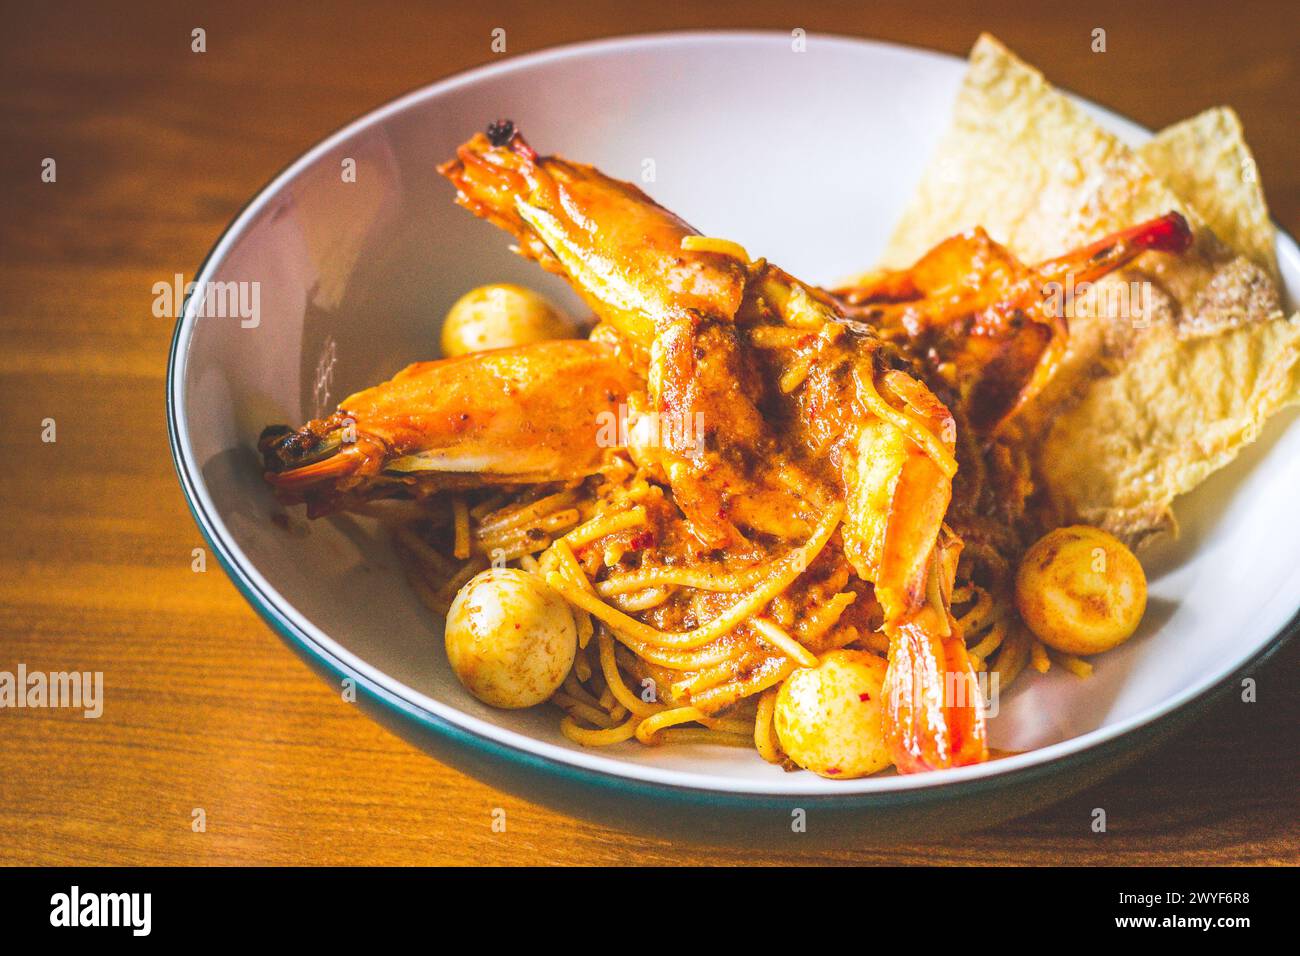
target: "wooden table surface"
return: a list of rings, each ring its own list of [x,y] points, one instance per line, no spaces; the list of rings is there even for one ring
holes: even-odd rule
[[[1049,5],[1027,17],[1022,3],[924,5],[884,2],[788,6],[752,0],[688,12],[676,4],[526,5],[303,4],[138,5],[34,4],[8,12],[0,44],[3,205],[1,268],[0,669],[104,671],[107,701],[103,718],[91,721],[65,710],[0,710],[0,862],[55,864],[410,864],[898,862],[1041,863],[1295,863],[1299,860],[1296,668],[1300,642],[1294,642],[1258,673],[1258,704],[1229,699],[1143,764],[1045,812],[940,844],[780,854],[762,848],[718,850],[625,835],[506,797],[431,760],[374,724],[315,677],[256,616],[213,562],[205,574],[191,571],[191,550],[203,544],[173,476],[164,423],[164,374],[173,322],[151,315],[152,283],[192,272],[234,214],[273,174],[328,132],[402,92],[491,59],[490,31],[504,26],[510,55],[582,38],[686,27],[802,28],[900,41],[963,54],[981,29],[991,30],[1060,83],[1155,128],[1218,103],[1232,103],[1243,117],[1277,219],[1294,234],[1300,224],[1300,169],[1294,159],[1298,56],[1287,5],[1183,3],[1152,14],[1145,4],[1091,4],[1076,14]],[[1108,53],[1090,52],[1090,30],[1106,28]],[[1109,832],[1091,832],[1091,809],[1107,808]],[[207,53],[190,52],[192,28],[206,29]],[[507,809],[507,833],[491,830],[494,807]],[[45,157],[57,160],[57,182],[39,179]],[[40,440],[46,418],[56,419],[57,442]],[[195,807],[206,810],[206,833],[190,827]]]

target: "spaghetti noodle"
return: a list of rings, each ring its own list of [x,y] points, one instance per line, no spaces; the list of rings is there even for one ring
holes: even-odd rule
[[[641,539],[655,538],[676,518],[671,496],[618,452],[600,474],[575,487],[537,488],[511,496],[500,492],[452,499],[451,522],[436,520],[437,501],[429,502],[427,518],[396,527],[396,545],[409,565],[412,585],[425,604],[443,614],[456,590],[493,557],[541,578],[569,602],[580,645],[571,672],[550,702],[561,712],[560,729],[564,737],[584,747],[605,747],[635,740],[646,745],[701,740],[730,744],[749,742],[767,762],[786,765],[773,720],[779,686],[797,668],[817,666],[822,653],[844,647],[886,653],[888,640],[879,631],[874,602],[862,601],[836,535],[844,506],[829,503],[805,540],[766,560],[752,559],[738,567],[709,558],[687,561],[645,547]],[[1004,688],[1026,665],[1044,658],[1015,620],[1000,582],[1006,566],[996,550],[975,547],[953,598],[955,620],[979,672],[997,673]],[[889,406],[913,434],[931,434],[907,414]],[[814,565],[822,572],[815,586],[797,586]],[[1087,662],[1060,658],[1061,665],[1082,675]],[[942,456],[920,436],[918,447]],[[693,627],[670,626],[695,619]],[[469,541],[472,555],[461,558]]]
[[[804,539],[768,557],[754,556],[738,567],[705,556],[684,561],[682,552],[645,546],[680,520],[670,496],[617,452],[603,473],[575,487],[532,490],[515,497],[454,498],[450,521],[436,519],[437,502],[429,502],[430,518],[396,527],[397,548],[410,563],[413,588],[432,609],[443,614],[456,590],[484,566],[485,546],[518,541],[518,550],[494,557],[543,579],[570,604],[580,645],[570,674],[549,702],[560,712],[559,729],[565,738],[583,747],[606,747],[633,741],[650,746],[700,742],[752,746],[766,762],[791,768],[774,727],[779,687],[798,668],[817,667],[822,654],[842,647],[886,654],[889,640],[879,631],[878,608],[847,565],[837,531],[844,506],[830,503]],[[1002,552],[973,536],[951,597],[956,632],[963,636],[974,667],[1005,689],[1025,667],[1055,663],[1082,677],[1090,670],[1086,661],[1042,650],[1020,623],[1007,595],[1008,565]],[[455,550],[467,540],[475,543],[470,558],[458,559]]]

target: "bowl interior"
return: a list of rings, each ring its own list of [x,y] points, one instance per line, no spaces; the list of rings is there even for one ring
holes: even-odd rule
[[[200,511],[254,587],[298,627],[357,670],[427,710],[508,743],[558,759],[661,782],[756,792],[862,792],[925,785],[918,777],[832,782],[767,766],[749,750],[699,745],[650,749],[634,744],[587,752],[565,741],[550,708],[505,713],[477,703],[450,674],[441,645],[441,625],[412,595],[382,532],[368,520],[339,517],[313,522],[293,514],[286,529],[270,519],[280,511],[260,477],[255,442],[265,424],[302,422],[414,360],[435,357],[441,317],[461,292],[487,281],[521,282],[577,309],[577,301],[563,283],[510,253],[505,236],[452,204],[453,190],[433,169],[473,132],[498,116],[514,118],[537,148],[594,163],[615,176],[633,180],[707,234],[731,238],[810,281],[827,282],[872,265],[946,122],[965,64],[949,57],[879,44],[814,37],[797,53],[787,35],[715,34],[610,41],[520,58],[412,94],[335,135],[290,168],[249,207],[216,249],[197,282],[240,282],[258,316],[196,315],[193,301],[179,332],[173,387],[179,453]],[[1266,645],[1300,605],[1300,514],[1290,498],[1300,483],[1300,432],[1288,414],[1234,463],[1178,505],[1183,537],[1151,560],[1151,606],[1139,636],[1101,659],[1088,682],[1060,672],[1024,681],[1004,696],[993,726],[994,744],[1007,749],[1048,748],[998,764],[1048,760],[1184,701]],[[1300,288],[1300,255],[1285,236],[1279,244],[1290,297]],[[1096,109],[1102,122],[1134,141],[1147,135],[1130,123]]]

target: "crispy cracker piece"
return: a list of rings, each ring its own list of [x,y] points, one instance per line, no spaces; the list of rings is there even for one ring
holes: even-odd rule
[[[1041,477],[1067,520],[1098,525],[1138,546],[1161,532],[1174,530],[1171,502],[1233,459],[1242,447],[1254,441],[1267,417],[1300,399],[1300,314],[1285,319],[1241,326],[1212,335],[1181,340],[1169,325],[1154,330],[1116,374],[1093,381],[1078,404],[1064,411],[1049,431],[1037,457]]]
[[[969,70],[957,99],[953,119],[887,247],[883,264],[892,267],[907,267],[940,240],[978,225],[1028,263],[1040,261],[1120,228],[1173,211],[1183,213],[1196,231],[1200,219],[1119,139],[1096,124],[1080,107],[1052,87],[1040,72],[1022,62],[996,39],[985,33],[972,48]]]
[[[1255,160],[1244,139],[1241,123],[1233,109],[1219,106],[1160,131],[1154,138],[1138,149],[1138,156],[1167,184],[1194,209],[1228,247],[1256,263],[1276,281],[1278,277],[1275,230],[1268,213]]]
[[[1196,241],[1183,257],[1145,254],[1132,267],[1069,295],[1070,347],[1053,381],[1022,417],[1021,424],[1049,510],[1048,523],[1088,521],[1138,543],[1172,527],[1170,502],[1232,459],[1270,414],[1300,398],[1300,319],[1285,320],[1275,284],[1266,267],[1224,246],[1197,211],[1195,198],[1178,196],[1139,156],[987,34],[976,43],[951,125],[888,246],[886,264],[905,266],[938,241],[978,224],[1027,262],[1039,261],[1137,222],[1175,210],[1187,217]],[[1256,214],[1206,204],[1228,232]],[[1197,173],[1183,179],[1198,199],[1220,173]],[[1171,132],[1169,143],[1189,140],[1190,131]]]

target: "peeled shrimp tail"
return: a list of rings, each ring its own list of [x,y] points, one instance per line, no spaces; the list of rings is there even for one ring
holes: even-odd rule
[[[988,757],[981,691],[961,633],[954,625],[946,628],[939,612],[928,607],[907,622],[890,629],[889,665],[885,683],[886,706],[884,718],[885,740],[897,770],[903,773],[942,769],[982,762]]]
[[[983,695],[959,625],[949,611],[961,542],[947,531],[932,553],[926,581],[927,604],[901,620],[886,621],[885,630],[889,638],[889,664],[885,680],[884,736],[896,768],[903,773],[942,769],[982,762],[988,758]]]

